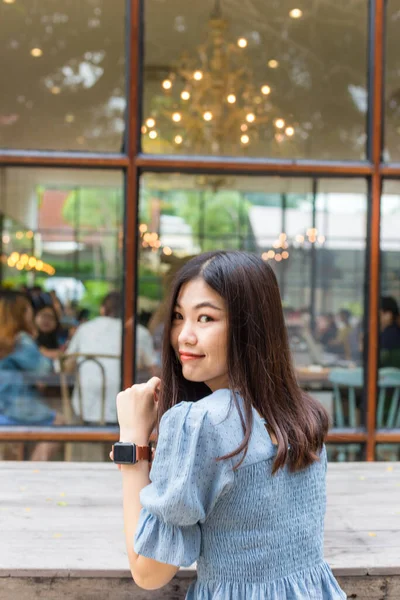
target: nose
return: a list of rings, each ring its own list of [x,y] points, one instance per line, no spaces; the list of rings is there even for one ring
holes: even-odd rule
[[[186,319],[183,324],[178,336],[178,342],[180,347],[185,345],[185,344],[193,346],[197,343],[197,337],[190,321]]]

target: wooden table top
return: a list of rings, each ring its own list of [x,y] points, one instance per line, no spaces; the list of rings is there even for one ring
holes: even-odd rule
[[[308,382],[328,382],[329,375],[331,369],[324,367],[296,367],[296,372],[299,383]]]
[[[28,576],[90,576],[127,577],[129,573],[124,541],[122,509],[121,476],[114,465],[101,463],[25,463],[2,462],[0,466],[1,491],[0,496],[0,577],[11,575]],[[325,557],[337,575],[400,574],[400,463],[344,463],[328,465],[328,504],[325,539]]]

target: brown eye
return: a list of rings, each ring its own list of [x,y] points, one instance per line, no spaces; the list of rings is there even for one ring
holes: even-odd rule
[[[206,315],[202,315],[199,317],[199,321],[202,323],[207,323],[213,321],[213,320],[210,316]]]
[[[171,319],[172,321],[177,320],[182,320],[182,316],[178,311],[177,313],[176,311],[172,313],[172,317]]]

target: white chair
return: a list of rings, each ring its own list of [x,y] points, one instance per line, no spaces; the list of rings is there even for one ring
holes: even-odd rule
[[[95,424],[99,426],[104,426],[106,422],[105,416],[106,406],[107,374],[104,366],[101,360],[108,359],[120,360],[120,355],[100,354],[78,353],[71,353],[60,358],[60,383],[63,412],[66,422],[70,424],[81,425],[85,424],[84,405],[82,390],[80,369],[86,362],[93,362],[98,366],[100,378],[100,418]],[[76,414],[72,406],[71,393],[72,387],[77,390],[79,409]],[[65,453],[64,457],[66,461],[71,461],[72,457],[72,444],[68,443],[65,446]],[[73,387],[71,384],[71,375],[73,379]]]

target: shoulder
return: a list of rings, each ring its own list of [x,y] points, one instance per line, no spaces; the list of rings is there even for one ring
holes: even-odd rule
[[[89,331],[98,327],[99,326],[100,317],[95,317],[94,319],[90,320],[79,325],[74,335],[81,335],[81,334]]]
[[[391,342],[398,342],[400,339],[400,328],[395,324],[394,324],[384,329],[381,335],[381,339],[384,341]]]
[[[108,338],[110,335],[110,339],[115,340],[116,337],[120,338],[122,334],[122,321],[120,318],[100,316],[93,321],[93,329],[94,333],[100,337],[104,336]]]
[[[15,350],[16,351],[27,349],[33,349],[38,351],[39,353],[39,350],[36,343],[32,337],[27,333],[26,332],[23,332],[19,333],[16,339]]]
[[[35,343],[33,339],[28,333],[24,332],[20,332],[17,336],[16,338],[16,342],[22,344],[31,344]]]
[[[197,402],[182,402],[169,409],[163,416],[160,423],[158,443],[163,447],[174,446],[180,454],[190,450],[202,456],[208,455],[221,456],[230,452],[241,442],[240,431],[240,424],[236,424],[232,427],[232,416],[235,411],[230,411],[230,390],[220,390]],[[238,431],[237,441],[232,435],[232,431]]]
[[[194,479],[211,481],[220,476],[226,477],[226,481],[231,480],[230,472],[232,466],[231,459],[217,461],[216,458],[226,455],[223,432],[218,426],[219,420],[213,407],[209,407],[208,403],[202,400],[197,402],[182,402],[169,409],[163,416],[160,423],[157,445],[152,471],[152,480],[165,477],[166,473],[174,473],[173,477],[181,480],[188,481]]]
[[[210,426],[217,426],[225,420],[229,413],[232,399],[230,390],[224,389],[215,392],[196,402],[187,402],[183,401],[169,409],[163,416],[161,420],[160,427],[164,424],[179,423],[185,423],[187,427],[192,428],[198,427],[202,424],[206,423]]]
[[[111,320],[105,317],[98,316],[91,320],[81,324],[79,326],[75,332],[73,337],[78,339],[86,337],[88,335],[97,335],[110,330]],[[118,319],[113,319],[117,324],[116,326],[118,327]]]
[[[80,324],[75,331],[72,336],[71,341],[75,339],[75,340],[80,338],[83,332],[84,335],[86,333],[84,332],[89,332],[91,323],[89,320],[88,322]]]

